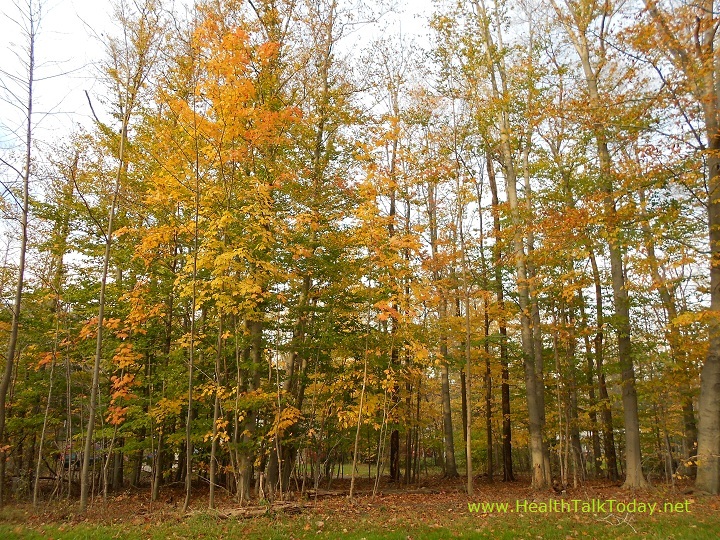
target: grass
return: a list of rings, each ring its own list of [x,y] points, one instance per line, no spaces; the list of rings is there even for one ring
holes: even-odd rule
[[[614,539],[618,538],[714,540],[720,536],[720,497],[693,497],[689,513],[623,514],[559,513],[553,514],[531,513],[472,513],[468,511],[468,498],[455,485],[438,485],[433,493],[392,493],[373,499],[365,494],[352,501],[343,496],[321,498],[315,503],[307,500],[297,514],[288,515],[282,512],[244,519],[226,517],[236,505],[230,500],[222,500],[220,511],[212,512],[201,509],[206,503],[201,494],[193,500],[193,513],[182,515],[172,497],[151,507],[145,493],[126,493],[111,499],[106,507],[97,502],[87,515],[79,516],[77,503],[58,502],[36,514],[29,505],[15,504],[0,510],[0,539],[80,540],[85,539],[182,539],[241,538],[250,540],[344,538],[352,540],[371,540],[380,539],[403,540],[468,538],[517,539]],[[649,502],[684,501],[684,495],[656,490],[631,495],[606,484],[568,494],[568,498],[638,498]],[[497,484],[480,488],[475,501],[513,501],[536,496],[522,484]]]
[[[460,517],[451,525],[432,525],[421,521],[413,523],[401,519],[379,523],[371,519],[345,520],[340,516],[322,519],[313,515],[263,517],[250,520],[222,519],[210,514],[199,514],[174,522],[138,524],[124,523],[110,525],[104,524],[80,523],[73,524],[51,523],[30,528],[21,524],[0,523],[0,537],[7,539],[98,539],[157,539],[176,538],[183,539],[236,538],[264,540],[298,538],[344,538],[359,540],[392,539],[396,540],[419,539],[478,538],[509,539],[525,538],[532,539],[567,539],[571,538],[606,539],[627,538],[716,540],[720,531],[720,519],[699,519],[693,515],[676,516],[660,519],[636,519],[626,522],[593,518],[577,520],[570,517],[496,516],[489,519]]]

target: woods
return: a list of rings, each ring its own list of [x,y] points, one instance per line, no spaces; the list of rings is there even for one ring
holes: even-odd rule
[[[6,360],[0,386],[0,501],[77,499],[83,513],[94,500],[132,485],[156,500],[174,486],[184,485],[184,508],[216,505],[219,492],[244,504],[326,489],[339,480],[367,478],[372,488],[418,486],[424,478],[465,476],[469,496],[478,483],[531,479],[534,489],[563,488],[603,478],[632,489],[689,479],[697,492],[720,492],[720,228],[717,16],[713,3],[564,0],[442,2],[434,5],[425,44],[388,31],[380,38],[364,39],[383,25],[386,6],[327,0],[208,0],[179,10],[159,0],[118,0],[96,76],[105,89],[86,93],[93,125],[70,124],[63,140],[41,140],[34,97],[42,5],[30,0],[13,15],[25,38],[19,72],[1,71],[3,100],[21,113],[22,129],[3,129],[0,157],[4,251],[0,275],[0,335]]]

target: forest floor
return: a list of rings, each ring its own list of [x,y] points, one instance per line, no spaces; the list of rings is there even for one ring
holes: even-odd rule
[[[688,539],[717,539],[720,535],[720,497],[693,495],[688,486],[660,486],[640,491],[623,491],[618,484],[596,481],[558,493],[554,491],[533,491],[527,481],[490,483],[481,478],[476,481],[474,497],[467,497],[463,479],[447,480],[436,478],[407,489],[384,485],[374,498],[371,494],[372,485],[366,480],[360,482],[357,497],[348,499],[349,481],[336,481],[331,491],[319,491],[316,497],[293,498],[270,505],[239,506],[233,499],[219,496],[216,510],[207,510],[207,488],[198,487],[189,512],[181,513],[183,497],[182,487],[165,488],[159,501],[151,504],[147,489],[129,490],[109,496],[107,502],[97,499],[85,515],[80,515],[77,501],[57,500],[36,510],[28,503],[10,503],[0,510],[0,538],[63,539],[101,539],[230,538],[259,539],[343,538],[372,540],[382,538],[405,540],[462,538],[526,539],[604,539],[627,538]]]

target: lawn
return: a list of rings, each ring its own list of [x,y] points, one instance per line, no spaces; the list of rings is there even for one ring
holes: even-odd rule
[[[526,483],[478,484],[475,497],[468,498],[459,483],[439,481],[432,485],[406,492],[400,489],[386,489],[374,498],[367,491],[350,501],[343,492],[344,485],[340,482],[336,491],[320,493],[318,498],[296,498],[286,503],[283,509],[260,505],[250,508],[251,518],[240,515],[248,512],[229,499],[221,499],[217,510],[209,511],[200,491],[189,513],[181,514],[180,493],[165,493],[162,500],[151,505],[145,491],[129,491],[109,498],[108,502],[96,501],[86,515],[80,515],[75,502],[57,501],[36,511],[28,504],[9,504],[0,513],[0,538],[55,539],[126,539],[205,538],[281,539],[303,538],[398,539],[492,538],[497,539],[613,539],[617,538],[680,539],[717,539],[720,535],[720,497],[695,496],[676,490],[658,488],[636,492],[626,492],[611,484],[596,483],[562,493],[532,491]],[[483,512],[482,503],[507,503],[507,512],[502,506]]]

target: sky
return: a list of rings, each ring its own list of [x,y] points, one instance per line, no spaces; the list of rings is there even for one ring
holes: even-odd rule
[[[74,123],[89,123],[90,113],[84,91],[93,92],[97,84],[94,76],[97,68],[92,64],[101,57],[103,47],[98,32],[109,25],[109,3],[104,1],[80,0],[47,0],[41,7],[35,49],[34,117],[34,138],[50,141],[71,130]],[[4,148],[15,147],[24,137],[24,114],[16,107],[19,99],[25,107],[27,74],[26,70],[28,39],[22,32],[26,25],[27,0],[6,0],[0,9],[0,63],[2,86],[7,87],[2,94],[3,101],[0,105],[0,145]],[[16,83],[13,77],[19,77],[20,82]]]
[[[104,57],[103,33],[112,29],[112,4],[110,0],[41,0],[40,23],[36,40],[36,64],[34,92],[34,137],[36,141],[57,141],[75,129],[78,123],[87,127],[91,122],[91,113],[85,92],[92,96],[94,108],[101,119],[107,118],[99,102],[103,90],[97,79],[98,69],[97,62]],[[38,5],[38,0],[4,0],[0,5],[0,81],[5,91],[0,90],[0,145],[2,149],[23,148],[25,128],[24,115],[16,103],[20,98],[24,107],[27,88],[21,85],[28,77],[22,62],[27,60],[27,38],[21,30],[26,24],[22,14],[27,12],[28,2]],[[431,8],[431,0],[399,0],[401,15],[385,15],[383,22],[387,32],[421,36],[427,33],[424,21]],[[19,77],[20,85],[14,83],[13,77]],[[375,35],[383,30],[369,29]]]

